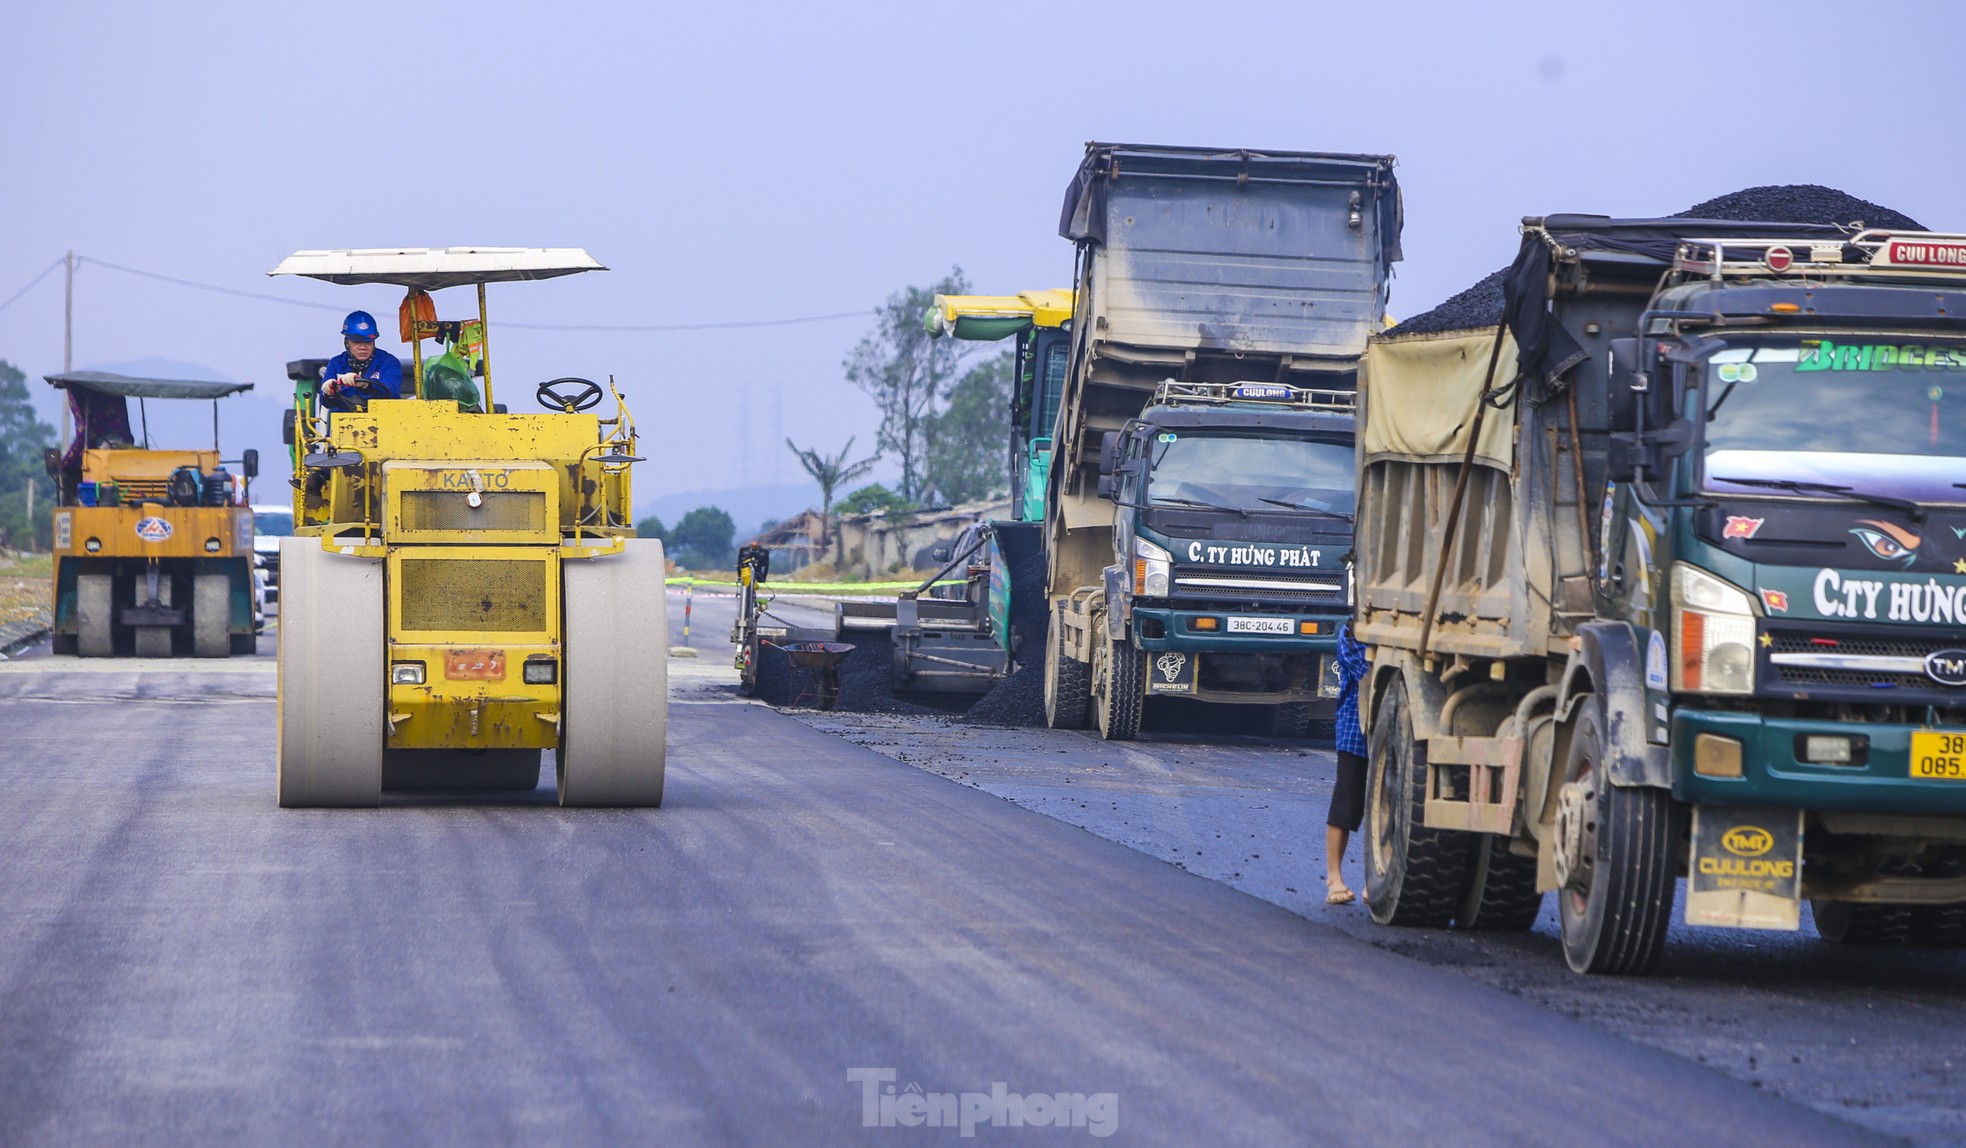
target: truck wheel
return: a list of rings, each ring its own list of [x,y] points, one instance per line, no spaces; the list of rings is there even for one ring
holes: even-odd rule
[[[1557,826],[1559,897],[1562,938],[1567,964],[1578,973],[1643,974],[1654,966],[1663,952],[1675,893],[1676,837],[1671,794],[1658,788],[1613,786],[1606,767],[1603,716],[1596,698],[1584,698],[1571,741]]]
[[[556,759],[559,804],[570,807],[655,807],[661,804],[666,764],[667,666],[669,642],[663,549],[659,539],[629,539],[621,555],[563,561],[565,644],[561,733]]]
[[[1831,943],[1873,947],[1902,947],[1910,940],[1914,919],[1914,908],[1904,905],[1812,900],[1811,905],[1819,938]]]
[[[1139,732],[1144,696],[1144,657],[1129,639],[1108,639],[1106,650],[1108,670],[1105,690],[1098,700],[1098,726],[1102,739],[1113,741],[1132,741]]]
[[[1913,910],[1910,931],[1911,943],[1922,947],[1951,948],[1966,947],[1966,904],[1932,905],[1918,907]]]
[[[1511,851],[1509,838],[1485,834],[1476,836],[1474,869],[1468,892],[1455,922],[1461,928],[1521,932],[1532,928],[1541,911],[1544,895],[1536,889],[1537,858],[1519,856]]]
[[[1394,682],[1382,704],[1370,735],[1364,849],[1367,899],[1372,918],[1382,925],[1433,927],[1448,926],[1466,897],[1472,870],[1472,844],[1467,833],[1424,827],[1423,810],[1427,779],[1423,748],[1415,743],[1404,682]]]
[[[380,802],[385,737],[383,571],[380,560],[352,558],[323,552],[318,539],[282,538],[282,562],[288,605],[277,634],[277,793],[280,807],[376,807]]]
[[[108,657],[113,655],[113,598],[114,582],[111,574],[82,574],[77,579],[77,653],[83,657]]]
[[[1090,676],[1088,663],[1067,656],[1061,650],[1056,622],[1046,640],[1044,663],[1044,704],[1047,727],[1053,729],[1084,729],[1087,723]]]
[[[231,651],[230,627],[231,619],[231,580],[226,574],[198,574],[194,579],[192,614],[195,656],[206,658],[228,657]]]
[[[1311,708],[1310,703],[1285,703],[1269,707],[1268,735],[1276,738],[1303,739],[1309,736]]]

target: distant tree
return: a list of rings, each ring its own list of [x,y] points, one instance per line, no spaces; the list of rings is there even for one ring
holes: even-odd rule
[[[50,547],[52,540],[52,512],[55,495],[54,482],[45,474],[44,451],[55,444],[55,429],[40,420],[32,408],[23,370],[4,360],[0,360],[0,544],[22,549]],[[35,502],[32,520],[28,516],[28,483],[34,483]]]
[[[901,469],[898,494],[911,501],[918,501],[928,492],[926,460],[936,401],[954,380],[973,346],[953,339],[931,339],[922,321],[936,294],[967,294],[970,285],[958,266],[943,279],[927,287],[908,286],[892,294],[878,312],[875,330],[860,341],[842,364],[847,378],[873,399],[882,417],[877,443],[883,453],[897,461]]]
[[[931,419],[926,458],[926,474],[929,497],[937,504],[952,505],[1001,496],[1008,490],[1007,444],[1014,352],[1008,351],[972,366],[949,390],[946,410]]]
[[[700,507],[685,514],[671,531],[669,537],[674,559],[683,568],[695,570],[721,569],[733,565],[735,558],[735,524],[729,513],[715,507]]]
[[[661,540],[665,543],[665,548],[669,538],[668,531],[659,516],[652,515],[635,524],[637,536],[646,539],[651,538]]]
[[[917,508],[916,504],[882,484],[876,483],[860,488],[843,497],[837,504],[838,511],[843,516],[882,512],[893,514],[911,512]]]
[[[829,532],[832,507],[836,490],[845,484],[865,475],[878,460],[878,455],[853,463],[845,462],[852,449],[854,438],[850,437],[837,455],[828,457],[814,450],[799,448],[789,437],[785,442],[809,475],[820,485],[822,493],[822,530]],[[824,536],[817,542],[822,548],[827,544]]]

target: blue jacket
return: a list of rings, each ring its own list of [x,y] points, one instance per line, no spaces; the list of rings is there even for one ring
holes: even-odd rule
[[[1341,627],[1338,638],[1337,658],[1340,676],[1340,700],[1335,719],[1335,749],[1367,757],[1368,746],[1361,722],[1359,703],[1360,687],[1369,670],[1369,661],[1366,650],[1353,636],[1351,624],[1348,620]]]
[[[367,368],[361,372],[362,384],[358,392],[345,391],[337,395],[320,394],[323,408],[332,411],[356,411],[364,409],[368,400],[382,398],[393,399],[401,397],[402,369],[400,359],[378,347],[373,352]],[[323,373],[324,381],[355,370],[349,352],[345,350],[328,361]]]

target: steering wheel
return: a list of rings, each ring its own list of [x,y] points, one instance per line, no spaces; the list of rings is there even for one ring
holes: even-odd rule
[[[595,382],[583,378],[563,377],[538,384],[535,397],[543,407],[565,413],[573,413],[587,410],[597,405],[603,396],[603,388]],[[562,384],[580,388],[569,394],[558,389]]]

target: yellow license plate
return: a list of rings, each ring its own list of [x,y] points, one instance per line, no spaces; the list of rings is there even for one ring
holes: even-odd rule
[[[1957,780],[1966,781],[1966,732],[1957,732],[1930,730],[1912,731],[1909,776],[1913,778]]]

